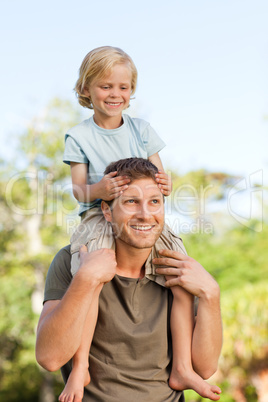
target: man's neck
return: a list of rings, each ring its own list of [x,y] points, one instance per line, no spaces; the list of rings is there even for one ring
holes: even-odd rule
[[[142,278],[145,272],[144,267],[145,263],[151,252],[151,248],[141,249],[137,249],[133,247],[127,245],[116,240],[116,254],[117,266],[116,273],[121,276],[133,278]]]

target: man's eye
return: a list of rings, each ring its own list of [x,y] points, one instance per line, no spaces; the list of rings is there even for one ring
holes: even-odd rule
[[[131,204],[137,203],[136,202],[136,200],[132,199],[130,199],[125,202]]]
[[[158,204],[159,202],[159,200],[157,199],[155,199],[153,200],[152,201],[153,204]]]

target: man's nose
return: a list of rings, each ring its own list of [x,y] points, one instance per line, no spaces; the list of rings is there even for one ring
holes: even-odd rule
[[[141,205],[140,203],[137,213],[137,217],[140,219],[145,219],[149,217],[151,216],[149,215],[151,215],[149,210],[148,209],[148,205],[144,203],[142,203]]]

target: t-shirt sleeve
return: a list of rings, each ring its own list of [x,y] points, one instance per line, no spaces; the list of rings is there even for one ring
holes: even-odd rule
[[[83,163],[89,164],[88,163],[88,159],[85,154],[78,142],[71,136],[67,133],[65,136],[65,149],[63,157],[63,162],[67,164],[70,164],[70,162]]]
[[[147,151],[147,155],[148,157],[160,151],[164,148],[166,144],[165,143],[159,136],[153,128],[152,128],[149,123],[144,130],[142,134],[142,139]]]
[[[71,268],[71,261],[70,246],[66,246],[59,251],[54,258],[49,268],[47,275],[45,286],[44,298],[44,302],[50,300],[61,300],[69,286],[72,279]]]

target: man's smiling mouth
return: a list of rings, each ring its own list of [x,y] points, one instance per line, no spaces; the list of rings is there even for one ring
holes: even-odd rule
[[[155,225],[131,225],[131,229],[132,228],[136,230],[143,231],[147,231],[151,230],[154,226]]]

